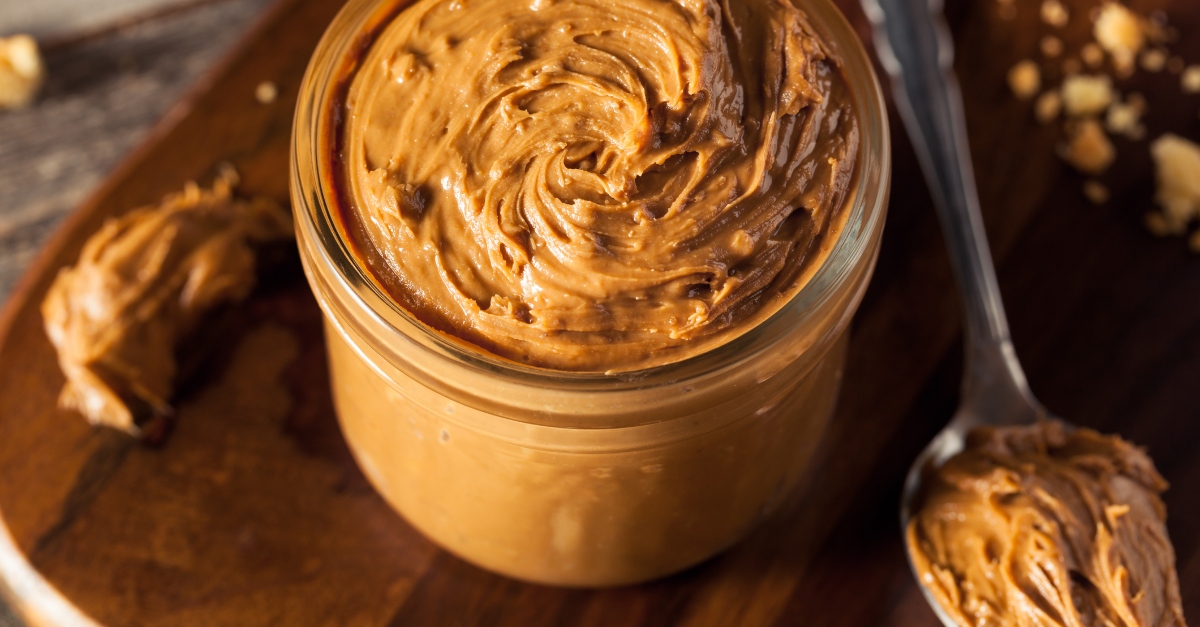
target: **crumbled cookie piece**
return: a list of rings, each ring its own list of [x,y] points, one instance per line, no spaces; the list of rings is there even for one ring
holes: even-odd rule
[[[1109,108],[1106,116],[1105,127],[1111,133],[1124,136],[1135,141],[1144,138],[1145,128],[1141,123],[1141,119],[1145,111],[1143,101],[1131,98],[1123,102],[1114,102]]]
[[[1189,94],[1200,93],[1200,65],[1190,65],[1181,73],[1181,86],[1184,92]]]
[[[1095,40],[1112,56],[1114,65],[1119,72],[1126,73],[1133,69],[1133,62],[1145,44],[1145,33],[1142,21],[1137,15],[1119,3],[1110,1],[1105,3],[1096,18],[1093,33]]]
[[[1041,18],[1045,23],[1055,27],[1064,27],[1069,21],[1069,12],[1066,6],[1059,0],[1043,0],[1040,12]]]
[[[1104,52],[1099,46],[1094,43],[1088,43],[1083,46],[1080,51],[1080,56],[1085,65],[1090,68],[1095,69],[1099,68],[1104,63]]]
[[[1165,68],[1167,60],[1167,56],[1166,52],[1160,49],[1150,49],[1143,52],[1140,58],[1140,65],[1145,71],[1152,72],[1160,72]]]
[[[1037,64],[1029,60],[1023,60],[1012,67],[1008,73],[1008,82],[1011,90],[1020,100],[1028,100],[1039,92],[1041,85],[1041,74]]]
[[[1050,123],[1057,119],[1061,112],[1062,108],[1062,98],[1057,90],[1050,90],[1040,95],[1035,103],[1035,118],[1040,122],[1044,124]]]
[[[1098,121],[1092,118],[1079,120],[1070,126],[1068,142],[1060,150],[1061,157],[1082,173],[1096,175],[1101,174],[1110,167],[1116,156],[1115,148]]]
[[[1114,95],[1111,78],[1105,75],[1075,75],[1067,77],[1064,81],[1061,89],[1064,107],[1068,116],[1075,117],[1097,115],[1105,111],[1113,101]]]
[[[1152,231],[1174,234],[1183,234],[1191,222],[1200,217],[1200,145],[1174,134],[1167,133],[1153,142],[1150,149],[1155,164],[1157,184],[1156,201],[1161,210],[1161,224],[1156,228],[1148,223]]]
[[[1164,217],[1160,212],[1153,211],[1146,214],[1144,221],[1147,230],[1157,237],[1167,237],[1174,234],[1181,234],[1171,232]]]
[[[36,41],[28,35],[17,35],[9,38],[0,38],[0,109],[21,109],[32,103],[44,80],[44,65]]]
[[[1191,252],[1196,253],[1200,253],[1200,229],[1192,233],[1188,238],[1188,247]]]
[[[1110,195],[1108,188],[1098,181],[1090,179],[1083,184],[1083,192],[1086,198],[1094,204],[1101,205],[1108,202]]]
[[[237,177],[229,167],[208,191],[189,183],[184,192],[166,197],[158,206],[135,210],[110,220],[86,241],[75,266],[61,270],[42,302],[43,322],[67,381],[59,397],[60,406],[80,412],[91,423],[123,430],[135,436],[152,437],[161,434],[172,411],[170,401],[176,382],[175,347],[197,329],[204,317],[216,308],[246,299],[256,279],[256,249],[261,245],[290,239],[294,233],[289,211],[267,198],[242,200],[231,193]]]
[[[278,96],[278,88],[276,84],[270,81],[264,81],[257,86],[255,92],[255,97],[258,102],[262,104],[269,104],[274,102]]]
[[[1154,74],[1165,71],[1178,75],[1183,93],[1200,95],[1200,64],[1188,65],[1180,55],[1170,53],[1168,47],[1179,40],[1180,32],[1169,24],[1166,13],[1161,10],[1142,15],[1126,7],[1121,0],[1102,0],[1088,12],[1094,40],[1081,45],[1077,56],[1065,56],[1065,44],[1059,36],[1043,32],[1039,45],[1043,60],[1056,59],[1058,67],[1049,69],[1049,78],[1063,77],[1060,86],[1050,85],[1040,93],[1043,81],[1040,67],[1028,59],[1016,64],[1008,73],[1009,86],[1021,101],[1033,99],[1034,118],[1043,125],[1063,119],[1064,140],[1058,147],[1059,156],[1084,175],[1098,176],[1110,168],[1118,154],[1112,138],[1119,137],[1136,142],[1146,137],[1147,99],[1134,91],[1122,98],[1113,81],[1127,78],[1138,68]],[[1151,144],[1158,182],[1156,201],[1160,208],[1145,215],[1146,228],[1160,236],[1189,234],[1188,247],[1200,254],[1200,227],[1200,145],[1169,133]],[[1062,0],[1041,0],[1041,21],[1056,28],[1068,23],[1070,15]],[[1110,192],[1102,182],[1091,177],[1082,184],[1083,195],[1095,205],[1109,202]],[[999,0],[1003,6],[1011,6],[1015,0]]]
[[[1057,37],[1051,35],[1047,35],[1040,40],[1040,49],[1043,55],[1048,58],[1056,58],[1060,56],[1064,49],[1063,41]]]

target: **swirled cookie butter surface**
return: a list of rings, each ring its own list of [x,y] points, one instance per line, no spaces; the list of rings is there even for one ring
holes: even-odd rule
[[[1166,509],[1159,495],[1168,487],[1146,452],[1119,438],[1083,428],[1071,429],[1057,420],[1034,425],[978,428],[969,433],[965,449],[928,477],[928,488],[906,529],[909,554],[922,585],[956,623],[965,627],[1185,627],[1174,551],[1165,525]]]
[[[346,93],[338,151],[349,226],[364,262],[397,301],[427,324],[511,360],[548,368],[582,371],[630,370],[675,361],[720,345],[765,319],[799,290],[823,261],[839,235],[857,160],[858,126],[835,51],[812,29],[804,12],[788,0],[420,0],[396,15],[365,53]]]

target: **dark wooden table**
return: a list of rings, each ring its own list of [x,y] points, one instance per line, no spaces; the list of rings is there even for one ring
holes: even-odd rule
[[[911,149],[897,126],[893,199],[876,277],[856,319],[844,391],[834,427],[821,446],[825,454],[791,506],[729,552],[693,570],[646,586],[606,591],[568,591],[525,585],[485,573],[410,537],[412,532],[360,490],[328,414],[292,415],[262,435],[296,442],[273,453],[343,467],[350,495],[371,524],[347,551],[378,541],[380,554],[413,560],[414,569],[393,575],[394,565],[357,562],[331,551],[331,561],[361,569],[351,581],[299,556],[332,550],[326,546],[259,548],[241,567],[279,577],[269,581],[232,571],[224,588],[211,580],[215,564],[178,546],[155,547],[191,561],[122,573],[139,593],[127,599],[96,592],[105,574],[84,571],[83,559],[94,554],[85,541],[105,519],[99,515],[20,521],[22,545],[40,571],[88,613],[115,622],[154,622],[153,618],[195,625],[225,597],[245,608],[238,624],[266,624],[264,617],[283,615],[283,600],[335,608],[339,600],[288,593],[312,585],[347,586],[343,594],[379,599],[381,617],[364,624],[430,625],[936,625],[905,565],[895,517],[899,487],[908,463],[954,411],[961,358],[956,300],[937,226]],[[1017,18],[1003,19],[994,0],[949,2],[983,206],[1017,345],[1034,389],[1052,410],[1074,421],[1145,444],[1173,487],[1166,495],[1187,615],[1200,616],[1200,397],[1194,382],[1200,375],[1200,260],[1179,240],[1156,240],[1141,227],[1144,213],[1152,207],[1153,182],[1146,142],[1118,140],[1119,160],[1103,179],[1113,193],[1111,202],[1095,207],[1081,195],[1082,179],[1054,156],[1059,130],[1035,122],[1029,106],[1010,97],[1003,76],[1018,59],[1037,56],[1038,40],[1049,28],[1038,25],[1035,0],[1015,0]],[[286,125],[258,118],[212,124],[211,134],[254,131],[249,137],[203,139],[196,149],[215,150],[224,141],[235,147],[252,190],[284,197]],[[1150,99],[1149,138],[1170,130],[1200,139],[1200,98],[1180,96],[1177,75],[1139,74],[1119,86],[1143,92]],[[319,0],[294,0],[279,15],[283,25],[244,52],[246,65],[231,68],[226,79],[241,88],[252,83],[256,54],[311,48],[314,33],[303,32],[333,10]],[[108,507],[146,508],[120,493],[139,477],[130,467],[176,470],[167,451],[99,455],[114,482],[93,498]],[[1182,33],[1175,52],[1200,62],[1200,5],[1188,0],[1138,0],[1130,3],[1144,13],[1164,8]],[[175,186],[175,180],[141,184],[123,174],[85,209],[91,212],[148,200]],[[209,164],[154,148],[141,152],[125,173],[148,169],[183,177],[203,175]],[[297,357],[308,366],[303,406],[320,406],[319,348]],[[1081,43],[1090,1],[1073,0],[1073,24],[1063,31],[1071,55]],[[176,593],[195,614],[171,613],[169,587],[204,574],[204,594],[182,586]],[[311,328],[311,310],[302,295],[270,297],[297,301],[289,325]],[[111,445],[64,421],[81,448],[101,452]],[[177,128],[165,127],[159,141],[198,136],[197,122],[188,118]],[[33,467],[0,443],[0,471]],[[0,509],[16,510],[18,490],[0,481]],[[67,257],[79,236],[61,238],[47,268]],[[202,96],[193,110],[213,115],[222,110],[218,97]],[[866,38],[865,21],[856,3],[839,3]],[[3,347],[40,345],[33,331]],[[125,557],[108,553],[89,565],[122,564]],[[348,523],[322,519],[315,522],[343,534]],[[190,435],[179,433],[176,453],[190,451]],[[20,313],[16,325],[36,330],[35,319]],[[42,281],[26,286],[25,298],[45,287]],[[25,439],[36,431],[8,426]],[[292,72],[276,59],[273,72]],[[225,512],[204,510],[220,521]],[[270,561],[287,558],[295,568]]]

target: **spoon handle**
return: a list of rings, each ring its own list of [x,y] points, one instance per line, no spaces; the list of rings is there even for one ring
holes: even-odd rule
[[[953,271],[963,297],[966,333],[966,363],[964,379],[964,401],[977,396],[992,397],[999,393],[1023,396],[1027,406],[1035,406],[1015,355],[980,212],[979,199],[971,164],[960,86],[953,72],[954,45],[942,13],[942,0],[860,0],[874,28],[874,43],[881,63],[891,78],[893,97],[922,166],[941,223]]]

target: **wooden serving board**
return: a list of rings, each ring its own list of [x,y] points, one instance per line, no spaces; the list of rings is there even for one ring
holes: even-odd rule
[[[523,584],[481,571],[437,549],[396,516],[363,480],[339,434],[328,393],[319,312],[297,270],[266,283],[245,307],[208,369],[180,395],[178,426],[165,445],[153,449],[87,426],[78,416],[54,407],[62,379],[37,308],[57,269],[74,261],[84,240],[108,217],[155,200],[191,179],[206,179],[223,159],[242,171],[245,191],[286,199],[290,116],[309,55],[340,3],[335,0],[283,0],[239,50],[165,119],[151,138],[56,235],[7,306],[0,325],[0,567],[14,602],[33,624],[178,625],[592,625],[936,625],[905,565],[896,514],[900,482],[909,462],[953,412],[960,364],[956,300],[929,199],[910,148],[897,127],[893,200],[877,274],[855,323],[845,389],[817,469],[789,506],[729,552],[689,571],[648,585],[603,591],[567,590]],[[949,3],[983,203],[1019,350],[1034,388],[1056,413],[1147,446],[1173,488],[1166,494],[1187,615],[1200,622],[1200,259],[1179,240],[1157,240],[1140,226],[1154,189],[1146,144],[1119,140],[1120,159],[1105,180],[1114,195],[1109,205],[1091,206],[1080,193],[1081,180],[1053,154],[1059,131],[1035,123],[1028,106],[1009,97],[1003,75],[1019,58],[1034,57],[1045,26],[1038,25],[1036,0],[1014,0],[1016,19],[1003,19],[994,0]],[[1150,137],[1170,129],[1200,139],[1200,98],[1180,96],[1177,76],[1140,74],[1129,82],[1151,101]],[[1174,50],[1200,62],[1200,5],[1191,0],[1132,1],[1138,10],[1166,9],[1182,36]],[[1063,31],[1070,53],[1082,43],[1090,1],[1076,0],[1071,25]],[[280,85],[280,100],[266,106],[254,100],[255,85],[266,79]],[[856,3],[841,4],[865,38],[868,30]]]

